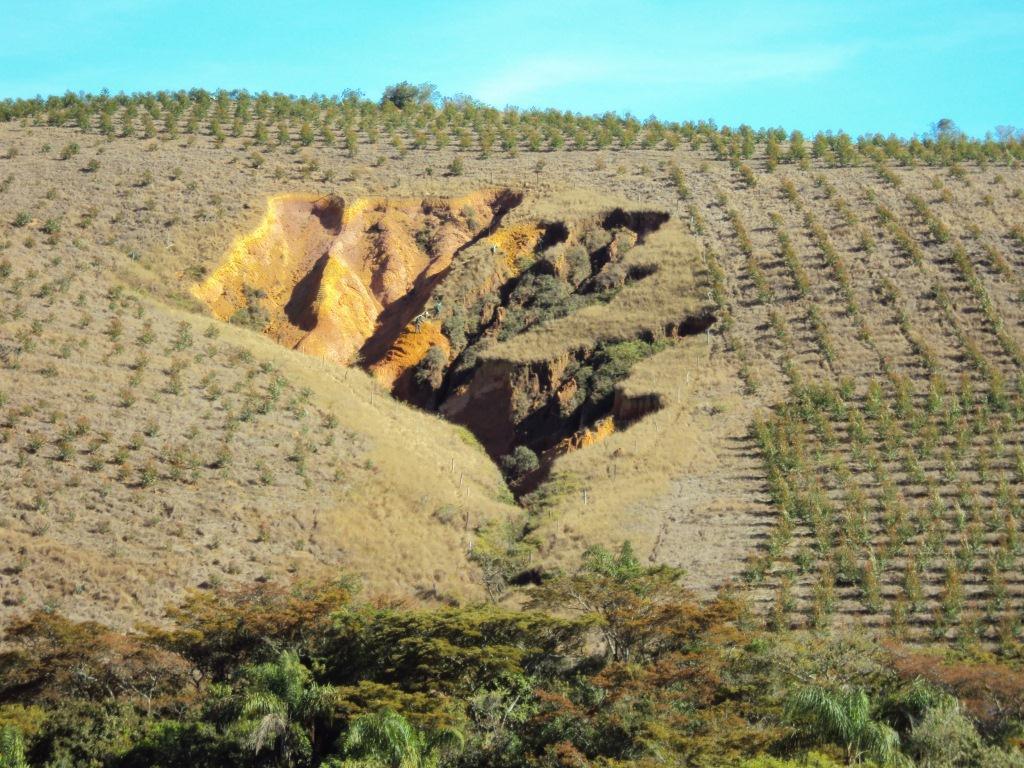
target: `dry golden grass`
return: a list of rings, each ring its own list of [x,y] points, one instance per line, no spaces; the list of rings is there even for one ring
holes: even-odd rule
[[[745,436],[755,405],[742,394],[734,365],[720,359],[712,366],[704,336],[677,340],[670,348],[640,362],[620,388],[621,397],[637,401],[654,400],[657,410],[588,448],[556,459],[549,484],[553,495],[530,537],[538,546],[541,561],[551,567],[570,567],[584,548],[596,542],[610,547],[626,538],[653,562],[670,562],[687,567],[689,583],[696,589],[711,589],[739,573],[743,554],[750,549],[752,537],[763,525],[756,513],[764,510],[746,484],[735,477],[744,464],[733,444]]]
[[[234,153],[218,154],[213,165],[200,149],[162,146],[152,153],[135,141],[87,144],[83,155],[98,154],[104,161],[94,174],[41,151],[59,132],[6,129],[1,144],[16,142],[22,152],[3,166],[15,181],[0,199],[3,252],[12,269],[0,288],[6,307],[0,318],[0,343],[4,348],[0,504],[3,615],[47,604],[70,615],[127,625],[142,617],[155,617],[187,587],[233,579],[271,578],[313,570],[358,573],[370,591],[444,599],[475,599],[483,595],[470,552],[478,533],[509,515],[504,482],[491,461],[464,430],[397,403],[361,370],[329,367],[249,331],[213,320],[187,292],[202,265],[218,262],[232,238],[259,217],[258,201],[274,182],[252,182]],[[61,232],[53,238],[40,231],[47,219],[61,220]],[[156,169],[146,188],[131,185],[147,166]],[[34,218],[25,228],[12,224],[22,209]],[[280,379],[280,393],[267,405],[267,391]],[[177,342],[186,327],[188,344]]]

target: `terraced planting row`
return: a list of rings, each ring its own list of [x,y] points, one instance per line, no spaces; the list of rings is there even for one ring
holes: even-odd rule
[[[763,490],[775,513],[775,524],[748,563],[745,575],[756,603],[776,626],[873,625],[906,639],[975,641],[1009,646],[1019,640],[1024,599],[1024,544],[1021,539],[1024,489],[1024,370],[1021,351],[1021,256],[1012,201],[992,199],[1002,185],[985,172],[937,174],[880,167],[836,173],[757,174],[750,169],[688,176],[690,228],[704,240],[713,296],[722,313],[725,344],[739,357],[748,392],[772,406],[752,428],[768,480]],[[978,227],[976,208],[986,209],[991,227]]]

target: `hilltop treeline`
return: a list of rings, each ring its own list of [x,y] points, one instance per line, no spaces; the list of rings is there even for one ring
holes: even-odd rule
[[[1007,127],[996,140],[967,138],[949,120],[941,120],[927,136],[902,139],[894,135],[868,134],[855,138],[843,132],[822,132],[812,136],[784,129],[718,126],[714,121],[663,122],[653,117],[643,120],[611,113],[593,117],[556,110],[495,109],[467,97],[439,100],[431,86],[411,86],[405,83],[389,87],[378,102],[348,90],[341,96],[298,97],[281,94],[202,90],[123,94],[75,94],[0,101],[0,121],[22,120],[35,125],[69,126],[110,136],[169,137],[204,134],[223,142],[229,136],[261,145],[338,146],[355,156],[362,145],[386,141],[399,149],[457,149],[487,156],[497,153],[644,148],[670,150],[687,141],[694,150],[706,146],[716,159],[737,162],[763,156],[770,170],[781,163],[806,163],[813,159],[834,167],[891,161],[901,164],[949,165],[961,161],[1016,164],[1024,160],[1024,139]]]
[[[488,607],[422,609],[383,599],[359,600],[351,582],[226,587],[195,593],[170,613],[171,627],[127,635],[39,611],[9,629],[0,663],[0,766],[124,766],[569,766],[684,765],[758,768],[872,762],[885,765],[1024,766],[1016,747],[1024,714],[1024,674],[1006,664],[930,655],[853,638],[762,632],[749,621],[742,603],[726,592],[705,603],[694,598],[673,568],[641,566],[627,544],[616,554],[592,548],[577,572],[553,578],[533,592],[524,612]]]

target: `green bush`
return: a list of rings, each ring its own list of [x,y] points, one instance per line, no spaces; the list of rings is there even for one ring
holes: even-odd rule
[[[262,332],[269,322],[269,314],[258,302],[266,297],[266,293],[260,289],[253,289],[248,286],[243,286],[244,306],[235,311],[229,319],[230,323]]]
[[[540,466],[539,458],[534,451],[523,445],[519,445],[510,453],[502,457],[501,462],[502,467],[506,474],[513,478],[519,478],[529,473],[537,470]]]
[[[921,766],[945,766],[976,765],[983,747],[981,739],[973,724],[960,710],[954,700],[928,709],[914,725],[907,740],[906,750]]]
[[[651,342],[640,340],[633,340],[599,345],[588,364],[593,371],[589,384],[591,402],[598,403],[612,396],[615,384],[626,377],[634,365],[641,360],[666,348],[670,342],[666,340]]]
[[[573,293],[571,285],[555,276],[528,271],[523,274],[513,289],[507,302],[507,312],[498,334],[499,340],[506,340],[539,323],[568,315],[587,301],[584,297]]]
[[[443,381],[448,359],[444,350],[436,345],[431,345],[426,354],[416,367],[414,376],[417,383],[433,390],[439,389]]]

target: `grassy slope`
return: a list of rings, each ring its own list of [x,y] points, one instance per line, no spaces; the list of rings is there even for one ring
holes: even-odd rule
[[[287,190],[341,190],[343,194],[455,194],[488,185],[528,186],[535,200],[579,195],[584,203],[596,192],[625,200],[632,208],[668,210],[682,283],[701,268],[681,231],[685,223],[724,266],[724,300],[734,321],[725,336],[686,340],[641,364],[626,390],[660,393],[662,410],[592,448],[563,457],[555,463],[549,505],[532,535],[548,563],[568,563],[588,541],[634,538],[642,555],[690,567],[697,582],[711,584],[739,571],[767,518],[764,475],[746,430],[755,411],[788,397],[781,364],[787,356],[810,381],[852,377],[861,394],[887,355],[920,382],[920,370],[877,287],[879,275],[892,278],[905,294],[917,326],[938,348],[943,372],[954,381],[965,369],[962,352],[927,296],[928,285],[918,270],[908,268],[878,217],[871,193],[894,207],[926,250],[925,275],[939,276],[956,289],[961,320],[998,360],[998,347],[949,267],[948,246],[930,242],[925,225],[906,202],[910,194],[924,194],[965,240],[1014,336],[1020,339],[1020,249],[1006,233],[1022,223],[1014,192],[1024,186],[1020,169],[972,167],[955,177],[935,168],[897,170],[904,183],[896,190],[869,167],[831,169],[785,165],[768,175],[759,156],[752,161],[759,183],[752,188],[739,172],[704,149],[545,152],[543,173],[535,172],[533,153],[484,159],[466,154],[464,176],[443,178],[454,150],[413,150],[402,156],[382,144],[350,160],[341,149],[263,150],[268,162],[252,169],[240,140],[229,139],[221,149],[203,136],[187,149],[182,140],[157,142],[120,138],[111,143],[64,129],[0,127],[0,146],[19,146],[18,157],[0,161],[0,178],[12,172],[16,180],[0,199],[5,253],[22,273],[60,253],[68,270],[79,252],[95,262],[89,280],[113,276],[134,289],[186,307],[185,270],[214,264],[232,236],[255,223],[266,195]],[[612,312],[614,302],[560,321],[560,327],[511,341],[502,354],[527,358],[606,334],[628,336],[651,322],[665,305],[650,278],[625,290],[617,300],[639,299],[632,314]],[[855,289],[878,350],[865,349],[798,209],[783,192],[782,179],[793,179],[802,201],[827,227],[854,271]],[[838,364],[824,360],[807,317],[808,300],[796,296],[768,214],[780,214],[812,279],[811,299],[824,315],[838,352]],[[27,361],[19,371],[4,370],[8,395],[40,399],[61,380],[40,376]],[[57,247],[46,246],[37,231],[35,248],[25,248],[26,232],[9,223],[20,209],[41,221],[60,216],[65,226]],[[758,300],[751,265],[726,214],[736,209],[751,234],[756,262],[766,274],[774,299],[766,305]],[[296,382],[317,382],[345,404],[343,386],[369,388],[361,374],[337,372],[341,386],[302,360],[294,362]],[[394,475],[384,465],[352,485],[376,500],[376,489],[406,480],[409,463],[398,458]],[[372,411],[344,407],[339,414],[362,439],[383,440]],[[463,481],[482,490],[478,498],[493,498],[499,483],[493,469],[482,461]],[[3,317],[5,333],[25,329],[44,305],[23,289],[24,318]],[[682,168],[693,198],[682,201],[669,175],[668,160]],[[768,321],[773,308],[789,322],[792,341],[778,342]],[[7,467],[27,435],[21,424],[7,431]],[[994,247],[1010,265],[1008,276],[986,263],[982,245]],[[854,222],[815,179],[821,173],[854,211]],[[280,476],[297,425],[281,424]],[[293,358],[239,331],[236,338],[278,359]],[[63,142],[79,141],[83,153],[68,162],[56,159]],[[859,229],[868,229],[879,246],[869,254],[860,251]],[[30,459],[41,467],[35,474],[63,481],[68,473],[48,471],[53,462]],[[377,407],[402,420],[415,418],[382,398]],[[315,157],[322,170],[302,179],[302,157]],[[79,231],[77,221],[93,205],[99,210],[93,224]],[[20,508],[8,515],[12,526],[31,527]],[[343,503],[348,519],[365,519],[364,508]],[[410,486],[396,517],[417,506]],[[93,175],[79,172],[93,155],[102,163]],[[439,438],[458,446],[454,431],[437,426]],[[98,287],[89,306],[103,307],[105,287]],[[312,402],[324,409],[331,394],[317,391]],[[358,539],[360,548],[380,529],[373,525]],[[410,585],[408,578],[397,574],[385,586]],[[381,154],[387,161],[371,168],[364,159]],[[111,344],[101,336],[91,343],[105,352]],[[459,471],[438,477],[457,486]],[[465,560],[440,556],[453,569]],[[149,169],[153,183],[135,187]],[[318,490],[294,490],[308,501]],[[25,584],[24,576],[7,574],[3,579]],[[125,257],[132,249],[141,255],[136,264]],[[18,479],[4,493],[22,492]],[[122,443],[138,425],[126,424]],[[84,241],[80,250],[68,246],[73,239]],[[416,579],[429,582],[417,563]]]
[[[317,361],[281,348],[256,334],[211,320],[187,296],[189,266],[216,260],[230,239],[259,213],[262,199],[275,182],[253,177],[232,152],[211,153],[165,145],[150,153],[142,143],[85,141],[59,131],[7,130],[1,143],[21,150],[2,170],[15,179],[0,201],[4,251],[13,271],[0,287],[5,299],[0,336],[9,355],[0,382],[4,396],[0,493],[4,534],[0,583],[5,613],[40,604],[54,605],[70,615],[123,623],[155,615],[185,587],[235,578],[243,579],[320,569],[363,574],[369,590],[407,595],[473,597],[482,594],[468,555],[477,530],[504,516],[504,484],[494,466],[463,430],[394,402],[362,371],[324,370]],[[81,157],[62,162],[41,146],[68,138],[85,144]],[[62,230],[52,241],[41,229],[47,219],[60,220]],[[285,382],[269,408],[260,405],[279,377]],[[94,174],[79,171],[93,155],[102,161]],[[231,454],[227,467],[212,466],[226,446]],[[12,224],[21,210],[33,216],[26,227]],[[175,346],[184,322],[192,342]],[[153,176],[147,186],[135,186],[147,169]],[[174,361],[183,366],[174,384]],[[229,433],[230,413],[240,418]]]

